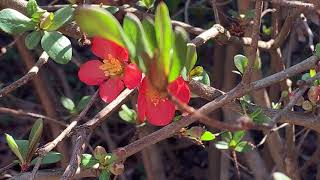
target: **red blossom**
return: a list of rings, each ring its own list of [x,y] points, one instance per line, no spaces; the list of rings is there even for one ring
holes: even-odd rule
[[[154,88],[152,87],[147,78],[144,78],[139,89],[138,102],[138,116],[139,120],[143,121],[147,120],[151,124],[158,126],[163,126],[168,124],[172,121],[176,109],[174,103],[169,100],[166,95],[159,92]],[[171,82],[168,87],[169,92],[176,97],[183,103],[188,103],[190,99],[190,92],[189,88],[187,84],[182,77],[178,77],[175,81]]]
[[[142,74],[136,65],[130,62],[128,53],[127,49],[115,43],[115,42],[98,37],[94,37],[92,41],[92,52],[98,57],[103,60],[90,60],[80,66],[78,74],[79,79],[83,82],[88,85],[99,85],[99,93],[102,100],[109,103],[115,99],[121,92],[125,86],[130,89],[132,89],[138,86],[142,78]]]

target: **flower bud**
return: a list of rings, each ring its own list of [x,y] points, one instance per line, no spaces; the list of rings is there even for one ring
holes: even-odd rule
[[[100,161],[103,161],[105,156],[107,155],[107,153],[104,147],[100,146],[97,146],[94,150],[93,154],[96,159]]]
[[[305,111],[312,111],[313,107],[311,102],[307,100],[303,102],[302,107]]]
[[[124,171],[124,167],[123,163],[113,163],[110,167],[109,165],[109,170],[111,173],[115,175],[119,175],[123,173]]]
[[[315,86],[311,86],[308,92],[308,99],[314,104],[316,104],[318,100],[319,94],[319,88]]]

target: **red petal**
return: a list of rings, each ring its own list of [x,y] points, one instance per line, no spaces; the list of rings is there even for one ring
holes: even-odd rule
[[[123,80],[127,88],[132,89],[138,86],[141,81],[142,75],[142,74],[136,65],[131,63],[125,67],[124,76]]]
[[[148,81],[146,77],[144,77],[141,82],[141,84],[139,88],[139,93],[145,93],[148,87],[148,83],[147,85]]]
[[[173,116],[174,118],[175,109],[175,105],[170,101],[166,99],[167,100],[161,100],[156,106],[147,100],[146,101],[147,108],[146,115],[147,121],[151,124],[155,125],[156,126],[164,126],[172,122]]]
[[[108,54],[110,54],[115,58],[121,61],[128,61],[129,58],[127,49],[123,47],[112,41],[104,39],[100,37],[94,37],[92,41],[92,52],[97,56],[103,59],[107,59],[108,58]]]
[[[101,61],[97,60],[90,60],[80,66],[80,68],[78,72],[78,76],[80,80],[88,85],[98,85],[102,83],[103,83],[103,81],[107,79],[107,78],[104,73],[99,67],[99,66],[103,64]]]
[[[104,83],[100,85],[99,90],[99,94],[102,100],[108,103],[112,102],[121,92],[124,88],[124,86],[123,82],[119,79],[118,78],[116,79],[110,79],[105,82]]]
[[[190,99],[190,90],[187,84],[183,79],[182,77],[178,77],[176,80],[169,84],[168,88],[170,92],[182,102],[184,103],[188,103]]]
[[[141,123],[145,121],[146,107],[147,109],[145,95],[143,93],[139,92],[138,98],[137,100],[138,108],[137,106],[138,115],[138,119]]]

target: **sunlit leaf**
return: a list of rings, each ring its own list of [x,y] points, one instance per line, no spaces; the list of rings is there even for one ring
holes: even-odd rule
[[[243,141],[239,143],[238,143],[234,149],[235,151],[240,152],[247,152],[251,150],[252,150],[252,148],[248,143],[247,141]]]
[[[98,164],[99,164],[98,160],[94,158],[91,154],[82,154],[81,159],[81,165],[86,168],[92,168],[92,167],[97,165]]]
[[[64,96],[63,95],[60,99],[61,104],[62,102],[63,107],[69,110],[70,111],[74,110],[75,106],[74,102],[69,98]]]
[[[190,43],[188,43],[187,46],[187,50],[186,61],[185,66],[187,70],[188,73],[192,70],[195,64],[196,64],[197,58],[196,46],[194,44]]]
[[[19,148],[14,138],[10,135],[5,133],[7,144],[8,142],[9,147],[13,153],[17,156],[20,161],[20,162],[24,163],[25,161],[25,160],[22,155],[20,151],[19,152]]]
[[[58,29],[64,25],[65,24],[72,20],[73,16],[74,9],[70,6],[68,6],[63,8],[62,8],[58,10],[54,13],[54,17],[51,24],[50,25],[46,30],[49,31],[54,31]]]
[[[146,38],[152,53],[151,56],[152,58],[154,50],[157,46],[156,36],[155,33],[154,22],[151,18],[147,17],[142,20],[142,25],[145,32]]]
[[[32,30],[34,30],[36,25],[32,20],[21,13],[13,9],[4,9],[0,11],[0,29],[7,33],[15,35],[20,33]]]
[[[236,143],[237,144],[240,142],[245,135],[246,132],[244,131],[237,131],[233,133],[232,141],[233,139]]]
[[[223,141],[219,141],[215,143],[215,147],[218,149],[223,150],[229,149],[229,144],[227,142]]]
[[[234,64],[239,71],[240,72],[243,74],[248,64],[248,58],[245,56],[239,54],[239,55],[234,56]]]
[[[27,4],[27,13],[30,18],[34,13],[36,13],[38,9],[38,5],[36,1],[37,0],[29,0]]]
[[[119,114],[120,118],[127,122],[131,123],[135,123],[136,119],[137,116],[135,111],[129,108],[124,104],[121,106],[122,110],[118,112],[120,113]]]
[[[201,135],[200,140],[203,141],[211,141],[215,139],[215,135],[209,131],[206,131]]]

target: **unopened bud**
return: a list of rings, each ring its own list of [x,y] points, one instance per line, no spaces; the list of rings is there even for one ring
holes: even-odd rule
[[[124,171],[124,167],[123,163],[116,163],[112,164],[110,167],[109,165],[109,170],[112,174],[117,175],[119,175],[123,173]]]
[[[319,87],[313,86],[311,86],[308,92],[308,99],[314,104],[316,104],[318,100],[319,94]]]
[[[310,101],[307,100],[303,102],[302,107],[305,111],[311,111],[313,107]]]
[[[107,155],[107,153],[104,147],[100,146],[97,146],[94,150],[93,154],[96,159],[100,161],[103,161],[105,156]]]
[[[204,128],[198,126],[194,126],[187,130],[188,135],[195,138],[200,138],[204,132],[205,131]]]

